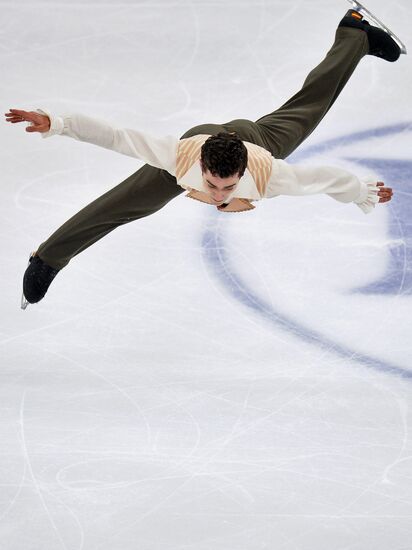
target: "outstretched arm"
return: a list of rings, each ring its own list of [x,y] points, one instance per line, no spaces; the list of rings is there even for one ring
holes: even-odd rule
[[[266,197],[272,197],[284,194],[291,195],[327,194],[336,200],[345,203],[354,202],[366,213],[372,211],[376,203],[390,202],[393,194],[392,189],[385,186],[383,182],[368,180],[361,180],[349,172],[340,168],[324,166],[320,167],[290,165],[282,160],[273,160],[272,174],[267,188]]]
[[[176,167],[176,153],[178,142],[177,138],[170,136],[160,138],[151,136],[133,129],[125,129],[117,128],[103,121],[80,114],[73,114],[61,117],[39,109],[37,112],[12,109],[6,115],[6,120],[12,123],[27,122],[31,124],[26,128],[26,132],[40,132],[43,138],[59,134],[115,151],[122,154],[142,160],[155,167],[163,169],[175,176]]]

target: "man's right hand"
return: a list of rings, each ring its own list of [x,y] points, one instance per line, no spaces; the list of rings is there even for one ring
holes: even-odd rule
[[[14,109],[10,109],[8,113],[5,113],[6,121],[13,123],[25,122],[29,122],[32,124],[26,127],[26,132],[37,132],[44,133],[50,131],[50,120],[48,116],[44,115],[34,112],[29,112],[21,110]]]

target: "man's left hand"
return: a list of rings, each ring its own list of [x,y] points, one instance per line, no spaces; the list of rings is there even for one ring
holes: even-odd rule
[[[391,188],[387,187],[385,187],[383,182],[377,182],[377,186],[379,186],[378,197],[379,195],[379,203],[382,203],[390,201],[393,195],[393,192]]]

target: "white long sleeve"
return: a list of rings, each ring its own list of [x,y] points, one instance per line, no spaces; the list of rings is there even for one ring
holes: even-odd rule
[[[49,132],[40,134],[45,138],[58,134],[73,138],[77,140],[87,142],[129,156],[140,159],[152,166],[163,169],[174,175],[176,170],[176,153],[179,140],[172,136],[168,136],[160,138],[149,135],[133,129],[119,129],[106,122],[81,114],[71,114],[67,116],[55,116],[46,110],[36,109],[42,114],[46,115],[50,118],[51,124]]]
[[[80,114],[72,114],[65,116],[55,116],[47,110],[38,109],[37,111],[48,116],[51,123],[49,132],[40,134],[45,138],[58,134],[89,143],[139,159],[155,167],[166,170],[175,177],[179,140],[172,136],[158,138],[133,129],[120,129],[100,120]],[[272,157],[272,171],[264,197],[270,198],[282,195],[293,195],[326,194],[338,201],[345,203],[354,202],[365,213],[371,212],[379,200],[377,182],[370,179],[362,181],[352,174],[342,169],[328,166],[317,167],[290,165],[286,162]],[[250,175],[249,179],[244,176],[233,196],[256,200],[260,197],[253,179]],[[202,174],[196,162],[196,174],[188,172],[191,179],[187,182],[180,178],[178,185],[203,190]]]
[[[379,199],[377,193],[379,189],[376,185],[376,181],[367,180],[363,181],[347,171],[339,168],[326,166],[317,167],[290,165],[282,160],[274,160],[272,174],[267,187],[266,199],[280,195],[295,195],[326,194],[338,201],[345,203],[354,202],[366,213],[371,212]]]

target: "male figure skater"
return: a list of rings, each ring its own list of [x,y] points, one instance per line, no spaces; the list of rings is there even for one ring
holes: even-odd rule
[[[26,132],[39,132],[45,137],[60,134],[91,143],[146,161],[144,166],[124,181],[81,210],[59,228],[31,256],[23,280],[22,308],[43,298],[56,274],[74,257],[118,226],[154,213],[186,189],[189,197],[211,204],[223,212],[238,212],[254,209],[252,202],[284,194],[293,195],[324,193],[343,203],[354,202],[366,213],[370,212],[377,202],[391,201],[392,191],[381,182],[359,180],[356,176],[338,168],[290,166],[284,161],[315,128],[331,107],[361,59],[367,54],[393,62],[404,52],[388,32],[367,22],[360,11],[349,10],[339,23],[334,43],[324,60],[308,75],[301,90],[279,109],[262,117],[255,122],[239,119],[221,125],[205,124],[192,128],[179,139],[171,137],[155,138],[130,129],[118,129],[105,123],[80,114],[58,117],[47,111],[28,112],[12,108],[5,116],[10,123],[29,122]]]

